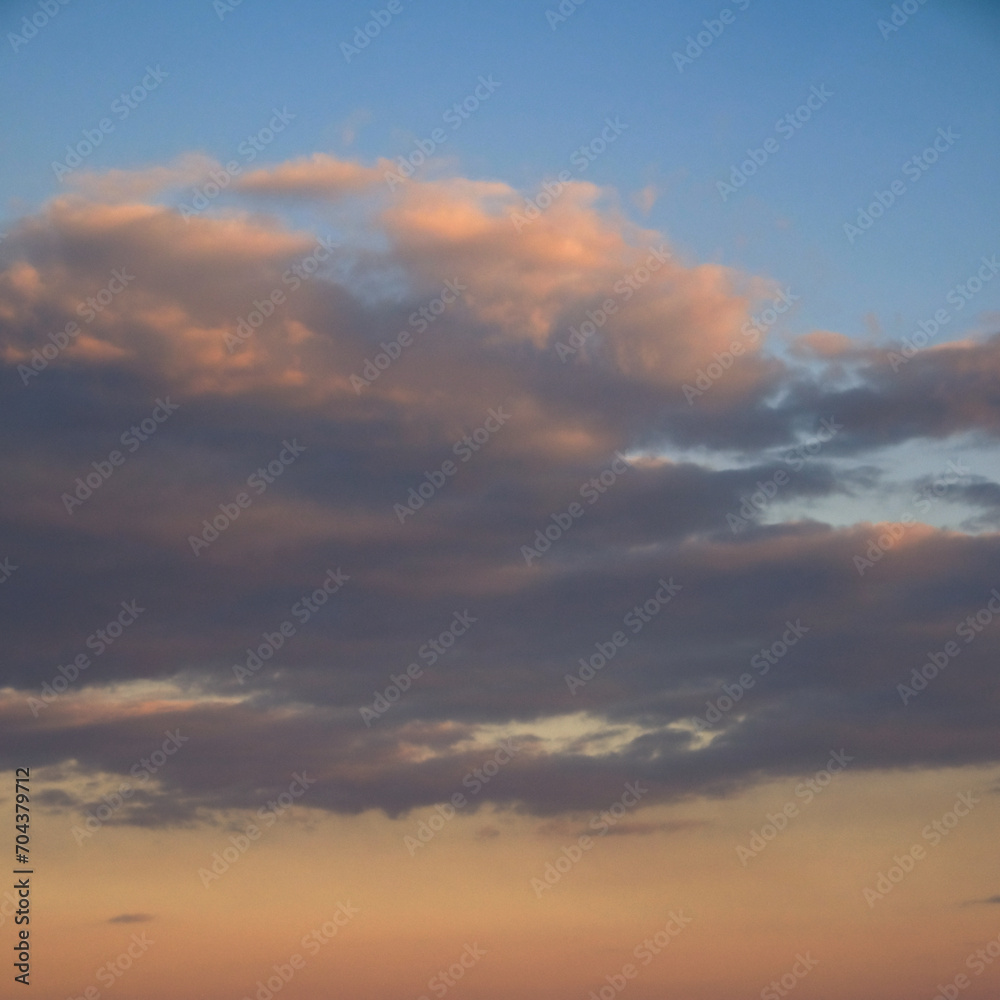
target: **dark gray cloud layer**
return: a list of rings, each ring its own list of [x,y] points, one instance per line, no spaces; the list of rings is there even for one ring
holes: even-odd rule
[[[751,298],[733,277],[672,264],[575,359],[563,364],[553,347],[595,304],[594,291],[646,256],[582,199],[520,244],[486,221],[443,233],[420,200],[485,212],[477,198],[428,186],[377,217],[388,243],[384,253],[343,248],[292,295],[282,276],[315,248],[315,239],[248,219],[183,222],[163,208],[60,202],[20,224],[0,255],[0,447],[9,475],[0,507],[0,552],[14,567],[0,590],[0,620],[6,639],[0,757],[129,776],[144,785],[111,822],[153,825],[204,820],[217,808],[258,808],[301,771],[316,777],[303,803],[344,813],[379,807],[392,815],[446,798],[487,755],[487,742],[470,743],[484,724],[524,734],[524,748],[477,799],[548,814],[607,805],[628,779],[649,781],[656,799],[729,794],[766,777],[813,772],[842,747],[865,769],[990,763],[1000,758],[995,671],[1000,629],[986,608],[1000,582],[998,537],[865,523],[842,529],[803,519],[768,526],[769,511],[839,498],[870,498],[875,521],[889,513],[873,453],[891,444],[997,430],[999,337],[922,353],[894,372],[884,351],[857,348],[795,361],[750,354],[691,405],[682,388],[731,337]],[[361,391],[349,381],[453,277],[470,288]],[[116,268],[134,269],[137,278],[35,375],[23,368]],[[223,339],[263,296],[284,286],[283,309],[232,352]],[[403,697],[369,727],[360,712],[414,661],[424,669]],[[995,519],[1000,486],[975,476],[949,496]],[[906,698],[898,686],[950,641],[960,650],[925,688]],[[718,450],[715,466],[614,456],[667,451],[681,444]],[[575,693],[565,680],[619,631],[628,641]],[[552,744],[546,719],[585,711],[593,724],[575,743]],[[476,620],[433,664],[424,645],[448,629],[458,611]],[[190,738],[162,767],[135,769],[173,729]],[[80,655],[90,658],[65,695],[46,702],[40,692]],[[168,399],[177,408],[131,451],[122,439]],[[258,668],[250,654],[286,621],[295,632]],[[349,578],[320,608],[301,604],[334,570]],[[647,621],[638,612],[665,579],[681,590]],[[706,746],[688,724],[714,705],[721,715]],[[207,545],[204,523],[237,505],[239,514]],[[561,258],[560,231],[580,230],[579,260]],[[399,513],[428,477],[441,483],[415,512]],[[79,504],[74,483],[96,471],[101,480]],[[545,529],[560,536],[534,558],[524,556]],[[85,811],[98,803],[50,797],[49,806]],[[817,454],[796,462],[790,448],[817,439]],[[395,289],[393,301],[372,299],[379,280]]]

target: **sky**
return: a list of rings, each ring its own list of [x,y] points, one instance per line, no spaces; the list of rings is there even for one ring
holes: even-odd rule
[[[6,641],[0,684],[0,791],[12,864],[0,890],[5,976],[48,1000],[318,1000],[348,994],[361,1000],[656,999],[986,1000],[1000,983],[998,652],[1000,648],[1000,246],[997,192],[1000,10],[988,2],[527,2],[451,6],[420,0],[359,4],[202,0],[147,6],[100,0],[0,4],[4,172],[0,176],[0,616]]]

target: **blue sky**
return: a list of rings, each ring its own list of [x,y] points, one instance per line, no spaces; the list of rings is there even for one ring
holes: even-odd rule
[[[260,158],[267,163],[321,150],[371,160],[411,153],[415,139],[430,135],[446,110],[473,90],[480,75],[493,75],[502,85],[440,148],[464,176],[501,179],[529,191],[568,165],[573,150],[600,133],[605,116],[618,116],[629,128],[581,177],[616,189],[635,218],[662,231],[696,259],[718,261],[772,277],[802,297],[791,331],[819,328],[867,336],[871,314],[885,337],[901,336],[942,304],[949,289],[975,272],[980,257],[1000,250],[994,227],[1000,200],[993,172],[1000,150],[1000,84],[994,71],[1000,20],[987,3],[926,3],[885,39],[877,24],[890,16],[891,5],[861,1],[805,7],[793,2],[730,4],[734,18],[682,73],[672,56],[722,11],[722,3],[584,3],[553,28],[545,17],[554,4],[520,2],[477,8],[400,0],[400,10],[367,48],[347,60],[340,48],[369,17],[369,5],[292,1],[273,7],[247,0],[220,16],[208,0],[186,0],[151,9],[111,0],[73,1],[15,53],[8,40],[0,70],[5,88],[19,97],[7,109],[2,192],[11,215],[61,190],[50,164],[104,116],[117,96],[141,81],[148,65],[160,65],[169,76],[86,160],[93,169],[160,163],[196,149],[225,160],[281,106],[297,118]],[[849,244],[842,226],[898,177],[905,162],[926,148],[942,127],[961,136],[868,232]],[[716,185],[770,136],[779,147],[739,191],[723,202]],[[788,139],[775,133],[775,124],[823,84],[834,95]],[[973,326],[973,313],[1000,309],[1000,283],[981,292],[962,320]],[[5,4],[3,31],[16,31],[37,4]],[[627,196],[652,184],[662,192],[647,216]],[[356,137],[349,146],[343,133],[352,122]]]
[[[821,962],[795,1000],[929,997],[996,933],[1000,618],[1000,260],[998,10],[995,1],[517,0],[448,5],[431,1],[18,0],[0,5],[3,170],[0,182],[0,512],[0,771],[31,766],[34,841],[46,859],[34,974],[38,995],[93,998],[94,964],[125,955],[123,997],[257,998],[342,902],[361,913],[289,986],[299,1000],[412,1000],[477,943],[487,954],[448,1000],[603,998],[675,910],[695,921],[622,1000],[764,998],[813,952]],[[902,885],[892,866],[965,796],[982,801]],[[601,811],[616,817],[615,836],[573,849]],[[241,168],[206,205],[194,198],[231,161]],[[126,924],[157,943],[132,969]],[[446,806],[479,768],[489,777],[465,806]],[[433,159],[398,185],[386,173],[430,150]],[[995,998],[998,964],[962,996]],[[897,343],[931,322],[939,329],[902,357]],[[530,202],[554,183],[565,186],[526,222]],[[813,780],[824,793],[814,807],[797,790]],[[775,325],[754,332],[773,297]],[[260,815],[284,796],[279,825]]]

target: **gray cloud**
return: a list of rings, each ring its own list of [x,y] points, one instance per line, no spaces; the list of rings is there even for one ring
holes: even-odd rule
[[[648,238],[603,215],[576,189],[524,239],[510,239],[506,187],[411,182],[403,199],[369,216],[387,244],[377,253],[349,232],[318,274],[292,292],[282,277],[317,246],[315,237],[269,223],[202,218],[186,224],[166,208],[61,199],[18,224],[0,249],[0,452],[13,473],[0,503],[0,552],[19,567],[3,587],[0,621],[8,638],[0,703],[0,762],[29,755],[41,765],[76,761],[83,774],[129,774],[176,727],[191,738],[109,822],[150,827],[218,821],[221,812],[262,808],[301,771],[317,777],[302,804],[347,813],[376,808],[393,815],[447,798],[488,755],[481,727],[521,732],[526,746],[474,800],[547,816],[604,807],[629,779],[649,781],[654,802],[734,793],[766,778],[811,773],[843,747],[861,769],[994,763],[1000,759],[993,666],[1000,648],[1000,626],[983,627],[926,691],[904,706],[898,688],[998,587],[997,484],[975,476],[948,497],[982,510],[977,537],[912,525],[883,547],[885,524],[836,528],[801,516],[813,501],[866,498],[880,512],[889,494],[877,452],[891,444],[976,431],[996,436],[995,379],[1000,339],[937,348],[893,373],[882,351],[844,348],[834,361],[752,352],[691,406],[681,387],[738,333],[759,287],[721,268],[668,265],[567,364],[554,351],[614,282],[645,260]],[[137,278],[25,386],[23,367],[119,267]],[[288,442],[306,448],[197,556],[189,543]],[[338,182],[347,201],[368,175],[324,161],[253,182],[260,191]],[[275,287],[287,290],[287,303],[231,353],[223,339]],[[748,672],[754,680],[704,746],[689,726]],[[424,676],[370,728],[359,713],[414,661]],[[349,378],[404,328],[415,343],[359,392]],[[418,334],[410,320],[454,276],[471,290]],[[288,620],[296,633],[241,685],[232,671]],[[435,663],[419,651],[465,609],[478,621]],[[575,695],[565,680],[621,631],[628,641]],[[132,452],[121,439],[166,397],[180,408]],[[305,622],[294,612],[334,568],[351,580]],[[815,457],[793,464],[786,453],[832,418],[844,427]],[[511,415],[465,462],[454,449],[498,406]],[[64,496],[118,450],[126,460],[69,511]],[[582,512],[545,553],[526,563],[524,551],[576,502]],[[28,707],[81,654],[89,659],[63,698]],[[752,660],[781,642],[790,621],[808,629],[763,675]],[[570,741],[553,741],[551,719],[587,712],[589,729]],[[431,475],[443,485],[402,524],[396,508]],[[143,613],[110,643],[100,633],[134,599]],[[664,578],[683,589],[653,617],[640,614]],[[706,448],[704,462],[652,459],[679,444]],[[51,806],[84,811],[98,802],[50,789]],[[616,451],[632,454],[632,466],[607,480]],[[767,525],[774,504],[800,515]],[[874,548],[881,554],[862,575],[855,562]]]

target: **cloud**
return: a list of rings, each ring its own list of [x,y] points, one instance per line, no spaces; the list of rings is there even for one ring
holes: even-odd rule
[[[79,798],[73,794],[61,788],[47,787],[36,793],[33,800],[37,804],[52,812],[61,813],[66,812],[72,809],[79,808],[80,804]]]
[[[1000,627],[983,628],[962,650],[962,666],[904,705],[898,686],[991,598],[999,547],[996,483],[973,475],[947,498],[975,513],[977,535],[915,523],[888,535],[899,506],[884,474],[885,449],[909,441],[996,432],[995,386],[1000,336],[938,346],[894,370],[884,350],[817,331],[783,354],[741,331],[781,287],[764,278],[687,260],[666,238],[624,219],[607,191],[575,181],[527,226],[514,224],[526,196],[506,183],[453,177],[385,185],[379,168],[321,154],[247,175],[229,207],[187,220],[162,204],[71,195],[20,220],[0,248],[0,372],[5,410],[0,452],[11,474],[0,504],[0,550],[21,567],[5,584],[0,619],[9,642],[0,695],[0,760],[77,765],[85,775],[127,775],[177,726],[192,738],[109,822],[152,827],[214,821],[221,812],[258,808],[303,770],[317,777],[301,805],[344,813],[380,808],[392,816],[447,799],[508,734],[526,746],[476,799],[549,817],[608,807],[632,779],[650,783],[650,802],[735,793],[767,778],[814,773],[832,749],[846,748],[859,770],[992,763],[1000,758],[993,665],[1000,648]],[[323,199],[323,228],[311,233],[257,209],[284,196]],[[402,698],[368,727],[360,716],[412,662],[422,671]],[[682,388],[736,341],[747,348],[693,404]],[[707,736],[691,726],[748,671],[755,682]],[[866,504],[868,520],[838,528],[806,515],[848,501]],[[843,427],[816,455],[788,458],[831,416]],[[106,641],[124,600],[145,609],[133,625]],[[333,597],[307,606],[332,570],[351,578]],[[152,168],[132,178],[135,193],[180,175]],[[456,611],[477,622],[443,650]],[[682,588],[664,607],[653,598],[667,578]],[[783,654],[762,673],[753,659],[781,647]],[[77,670],[66,691],[45,701],[46,689]],[[82,802],[51,790],[52,806],[79,809]],[[148,421],[165,399],[177,405],[167,421]],[[856,560],[874,547],[882,554],[861,574]],[[792,647],[782,637],[799,621],[807,630]],[[574,692],[581,665],[595,674]],[[135,276],[111,292],[114,272]],[[289,441],[302,453],[284,465]]]
[[[207,179],[212,171],[220,169],[222,165],[208,155],[197,153],[186,153],[176,158],[171,164],[135,169],[113,169],[101,172],[87,171],[75,171],[68,176],[67,183],[77,194],[102,202],[130,202],[181,187],[194,185]]]
[[[339,159],[328,154],[316,153],[309,157],[284,163],[272,168],[261,168],[241,177],[234,185],[238,190],[262,195],[333,199],[360,192],[383,180],[382,173],[391,166],[384,162],[374,167],[366,167],[354,161]]]
[[[121,914],[111,918],[107,921],[110,923],[139,923],[148,922],[154,919],[152,915],[140,913],[134,914]]]

